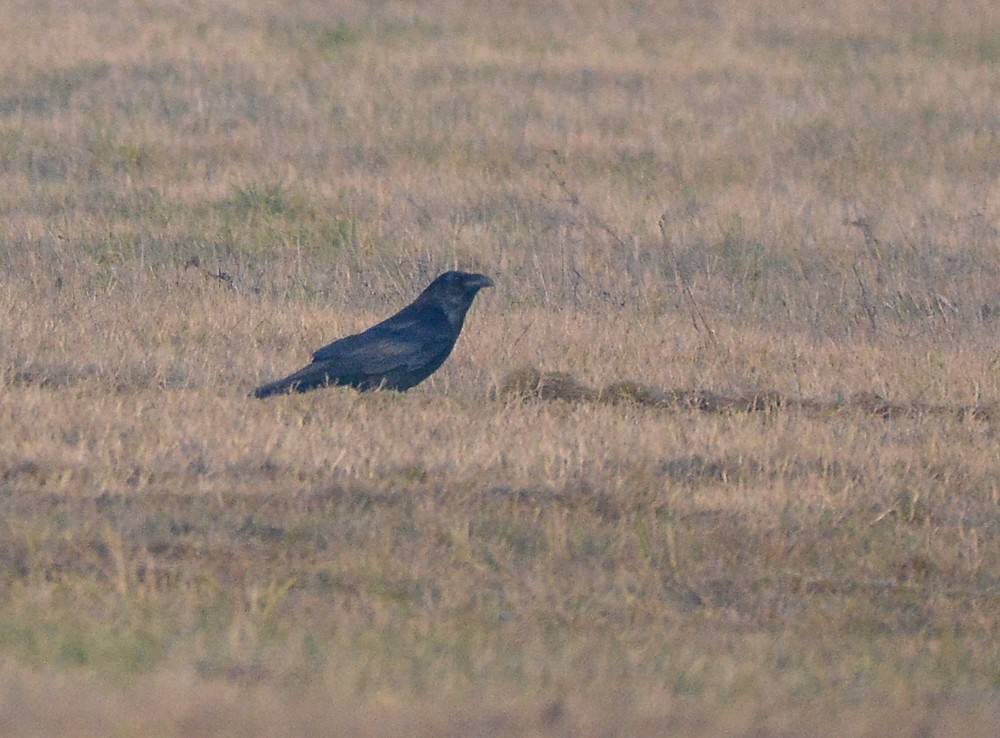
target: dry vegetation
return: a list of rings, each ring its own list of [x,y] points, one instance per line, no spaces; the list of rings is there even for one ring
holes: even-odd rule
[[[5,2],[0,40],[0,721],[16,736],[764,735],[989,736],[1000,722],[1000,418],[1000,5],[970,1],[723,2],[599,3],[125,2]],[[476,302],[454,356],[438,375],[407,395],[332,390],[256,403],[244,396],[258,382],[299,366],[311,349],[403,306],[438,271],[455,266],[488,272],[499,284]]]

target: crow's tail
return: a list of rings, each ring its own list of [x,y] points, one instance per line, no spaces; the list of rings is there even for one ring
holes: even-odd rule
[[[275,394],[287,393],[293,390],[293,385],[286,378],[263,385],[257,388],[253,391],[252,396],[256,398],[265,398]]]
[[[304,392],[330,383],[330,378],[324,366],[312,364],[286,377],[258,387],[253,391],[252,396],[256,398],[264,398],[277,394],[296,392]]]

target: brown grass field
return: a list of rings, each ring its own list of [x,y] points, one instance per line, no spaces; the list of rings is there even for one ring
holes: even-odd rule
[[[751,2],[362,2],[13,0],[0,5],[0,734],[30,737],[360,736],[991,736],[1000,722],[1000,86],[1000,4],[974,0]],[[299,368],[317,346],[395,312],[442,269],[482,270],[498,282],[475,302],[453,357],[436,376],[407,394],[329,390],[259,402],[245,397],[256,384]]]

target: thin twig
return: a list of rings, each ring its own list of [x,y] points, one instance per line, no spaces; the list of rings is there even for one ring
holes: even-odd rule
[[[879,239],[874,235],[874,230],[868,217],[863,216],[853,220],[845,220],[845,225],[853,226],[861,230],[866,246],[873,255],[877,255],[880,244]]]
[[[663,212],[658,222],[664,245],[669,253],[674,271],[675,277],[681,287],[682,293],[689,309],[692,323],[696,333],[701,334],[703,328],[713,346],[718,347],[719,343],[714,329],[705,318],[686,280],[681,272],[679,262],[674,244],[667,234],[666,227],[667,213]]]
[[[217,280],[225,284],[232,289],[236,289],[233,278],[230,274],[219,269],[215,272],[210,271],[202,266],[200,260],[197,256],[192,256],[184,265],[184,269],[193,268],[200,272],[208,278]]]
[[[566,181],[556,173],[552,165],[546,162],[545,166],[551,177],[567,197],[568,201],[572,206],[580,209],[588,219],[596,224],[610,236],[617,244],[623,248],[627,248],[627,245],[622,237],[603,219],[587,207],[575,191],[571,190]],[[557,159],[558,161],[558,152],[553,152]]]
[[[862,306],[867,315],[872,336],[874,337],[877,332],[876,312],[874,303],[871,298],[868,290],[856,263],[852,268],[859,284]]]

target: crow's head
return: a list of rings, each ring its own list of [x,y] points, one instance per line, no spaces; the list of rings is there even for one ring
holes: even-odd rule
[[[452,324],[460,327],[466,313],[481,288],[493,286],[495,282],[486,275],[459,271],[449,271],[438,276],[424,291],[416,302],[429,302],[437,305],[443,310]]]

